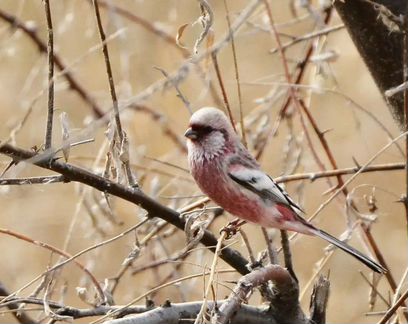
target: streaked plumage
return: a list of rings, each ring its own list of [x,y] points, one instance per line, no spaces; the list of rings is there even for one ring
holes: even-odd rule
[[[207,107],[199,110],[193,114],[190,120],[189,128],[186,132],[190,170],[200,189],[216,203],[232,214],[247,221],[266,227],[271,227],[319,236],[352,255],[372,269],[377,272],[384,273],[386,269],[350,246],[327,233],[318,229],[300,216],[304,212],[275,181],[261,170],[259,164],[241,143],[232,126],[224,113],[216,108]]]

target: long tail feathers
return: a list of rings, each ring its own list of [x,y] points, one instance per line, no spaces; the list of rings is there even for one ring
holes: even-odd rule
[[[310,231],[314,234],[334,245],[353,256],[361,262],[363,263],[374,271],[380,273],[385,273],[388,271],[384,267],[377,263],[360,252],[347,244],[339,240],[333,236],[322,230],[315,228],[310,228]]]

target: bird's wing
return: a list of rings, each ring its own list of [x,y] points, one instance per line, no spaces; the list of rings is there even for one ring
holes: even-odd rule
[[[241,164],[230,164],[227,172],[229,177],[238,184],[246,189],[251,191],[258,195],[263,199],[267,201],[269,200],[279,204],[283,204],[293,209],[297,215],[300,210],[303,214],[304,212],[291,198],[284,189],[279,186],[273,179],[259,169],[249,168]]]

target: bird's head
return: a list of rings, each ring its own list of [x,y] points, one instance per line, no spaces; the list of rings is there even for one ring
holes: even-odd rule
[[[219,155],[229,149],[232,149],[236,139],[236,135],[230,122],[225,114],[221,110],[210,107],[206,107],[198,110],[191,117],[189,127],[184,135],[187,137],[187,141],[189,154],[194,153],[194,154],[208,159]]]

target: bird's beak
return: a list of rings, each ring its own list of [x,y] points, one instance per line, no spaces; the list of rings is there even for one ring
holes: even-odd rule
[[[191,128],[188,128],[184,135],[186,137],[190,139],[191,140],[196,140],[198,137],[198,133]]]

